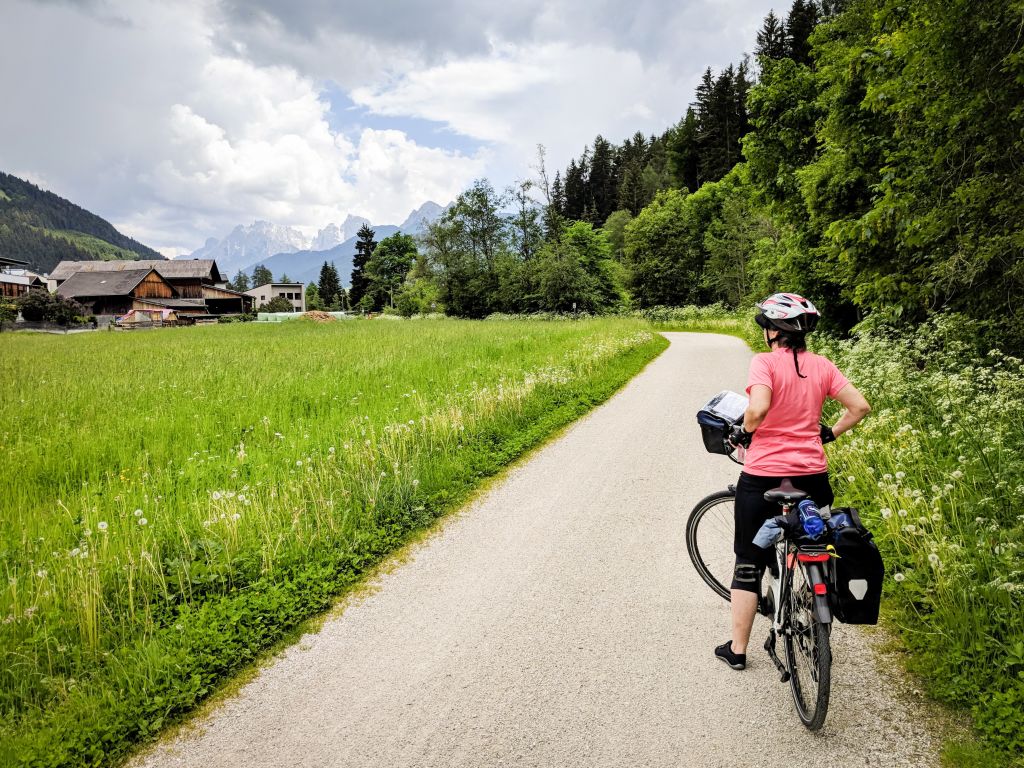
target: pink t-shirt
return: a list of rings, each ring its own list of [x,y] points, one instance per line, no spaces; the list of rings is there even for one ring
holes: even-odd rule
[[[827,397],[835,398],[839,391],[850,382],[829,359],[807,351],[798,352],[800,372],[807,378],[798,378],[792,350],[777,347],[773,352],[754,355],[750,365],[747,392],[756,384],[768,386],[772,391],[771,405],[763,422],[755,431],[751,445],[746,454],[743,472],[754,475],[778,477],[815,474],[827,471],[827,464],[820,438],[819,423],[823,404]]]

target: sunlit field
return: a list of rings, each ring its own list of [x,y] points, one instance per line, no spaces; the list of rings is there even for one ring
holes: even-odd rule
[[[223,677],[281,638],[285,631],[322,609],[363,571],[521,452],[614,391],[667,343],[636,319],[566,322],[367,321],[324,324],[243,325],[60,337],[20,334],[0,335],[0,458],[4,479],[0,503],[0,714],[0,762],[13,759],[37,766],[108,763],[211,692]]]

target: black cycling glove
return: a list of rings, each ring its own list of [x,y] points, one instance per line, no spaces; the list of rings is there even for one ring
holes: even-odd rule
[[[752,438],[754,433],[746,431],[741,423],[733,426],[728,439],[734,445],[749,448],[751,444]]]
[[[833,432],[832,428],[824,424],[820,424],[820,437],[823,445],[832,442],[836,440],[836,436]]]

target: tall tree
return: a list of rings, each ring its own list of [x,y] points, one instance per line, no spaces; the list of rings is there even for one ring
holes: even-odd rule
[[[787,56],[796,62],[804,64],[810,63],[811,44],[809,39],[819,20],[819,12],[815,0],[794,0],[785,24]]]
[[[755,55],[760,63],[766,60],[777,60],[787,56],[789,48],[787,42],[786,28],[783,20],[779,19],[772,9],[765,18],[762,28],[757,32]]]
[[[233,281],[227,286],[238,292],[244,292],[250,289],[249,277],[243,272],[240,269],[236,274]]]
[[[263,265],[258,265],[253,272],[253,288],[272,283],[273,281],[273,276],[269,268]]]
[[[358,306],[366,293],[369,281],[365,273],[366,265],[377,245],[375,238],[375,231],[364,223],[357,234],[356,251],[353,260],[353,267],[348,298],[353,307]]]
[[[341,288],[340,279],[336,268],[333,263],[329,264],[325,259],[321,268],[318,283],[319,298],[326,307],[340,306]]]
[[[381,241],[373,251],[365,266],[365,275],[367,279],[366,290],[357,305],[364,310],[376,311],[387,307],[394,307],[394,298],[412,267],[418,253],[416,243],[412,236],[398,232]]]

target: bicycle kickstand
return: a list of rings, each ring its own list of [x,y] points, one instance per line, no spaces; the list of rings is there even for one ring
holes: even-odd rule
[[[777,636],[775,628],[772,627],[764,644],[764,648],[767,652],[780,674],[780,682],[784,683],[788,682],[790,678],[790,674],[776,654],[776,642]]]

